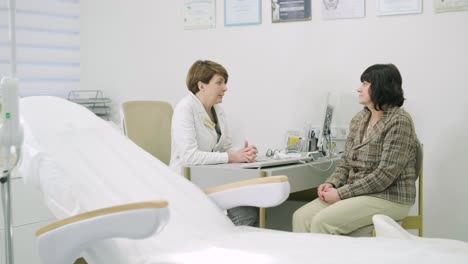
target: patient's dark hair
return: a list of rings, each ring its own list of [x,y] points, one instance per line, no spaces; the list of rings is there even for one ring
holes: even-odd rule
[[[374,108],[379,111],[384,110],[383,108],[391,106],[396,106],[401,107],[403,104],[405,99],[402,87],[402,79],[399,71],[395,65],[391,64],[376,64],[367,68],[362,74],[360,79],[362,83],[365,81],[370,83],[369,92],[370,97],[374,105]]]
[[[208,84],[209,82],[215,74],[220,74],[225,80],[226,84],[228,80],[228,74],[225,68],[221,65],[215,62],[206,60],[196,60],[190,68],[186,80],[186,84],[188,89],[194,94],[198,93],[199,89],[198,84],[199,80],[203,83]]]

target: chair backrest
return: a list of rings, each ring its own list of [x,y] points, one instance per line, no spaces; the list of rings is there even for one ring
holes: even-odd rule
[[[416,172],[418,176],[418,216],[409,216],[405,217],[402,221],[402,227],[405,229],[418,229],[418,234],[421,238],[423,235],[423,145],[418,140],[418,147],[416,157]]]
[[[416,172],[419,178],[420,176],[421,178],[423,166],[423,146],[418,140],[418,146],[416,158]]]
[[[418,234],[421,238],[423,235],[423,146],[418,140],[418,146],[416,154],[416,173],[418,176],[418,193],[417,197],[418,201],[418,215],[411,215],[404,218],[400,221],[398,221],[404,229],[418,229]],[[346,235],[353,237],[375,236],[375,230],[373,225],[369,225],[356,230]]]
[[[173,109],[169,103],[161,101],[130,101],[122,103],[124,133],[139,146],[166,164],[169,164],[170,160],[171,146],[171,124]]]

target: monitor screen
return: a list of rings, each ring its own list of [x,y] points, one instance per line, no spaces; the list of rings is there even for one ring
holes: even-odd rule
[[[324,136],[328,136],[330,133],[331,135],[331,125],[333,114],[334,108],[332,105],[328,104],[327,104],[325,113],[324,120],[322,127],[322,135]]]
[[[327,103],[323,118],[323,120],[322,124],[320,128],[320,133],[318,139],[318,147],[322,147],[330,134],[331,134],[331,124],[334,110],[334,106],[332,104],[328,103]]]

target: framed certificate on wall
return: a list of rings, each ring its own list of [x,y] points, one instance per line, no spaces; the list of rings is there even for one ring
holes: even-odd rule
[[[225,16],[225,26],[231,26],[248,25],[261,24],[261,0],[225,0],[224,10]]]
[[[418,13],[422,13],[422,0],[379,0],[378,3],[377,15],[380,16],[393,15],[414,14]]]
[[[321,2],[322,8],[322,18],[327,20],[330,19],[340,19],[357,18],[361,18],[365,16],[365,0],[349,0],[345,1],[333,0],[324,0]]]
[[[272,20],[273,23],[281,22],[298,21],[311,20],[311,0],[271,0],[271,4]]]
[[[183,22],[184,29],[193,29],[210,28],[214,28],[216,23],[215,6],[215,0],[184,0],[183,5],[183,17],[184,21]]]
[[[448,12],[459,11],[468,10],[468,0],[434,0],[434,8],[436,13],[444,12]]]

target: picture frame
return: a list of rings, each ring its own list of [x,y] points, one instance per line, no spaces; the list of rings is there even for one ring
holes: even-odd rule
[[[312,18],[311,0],[271,0],[271,13],[272,23],[288,22],[295,21],[304,21],[311,20]]]
[[[261,0],[224,0],[224,22],[225,26],[233,26],[252,25],[261,24]]]

